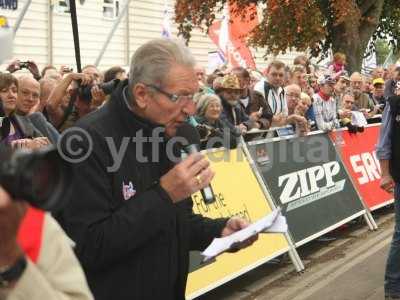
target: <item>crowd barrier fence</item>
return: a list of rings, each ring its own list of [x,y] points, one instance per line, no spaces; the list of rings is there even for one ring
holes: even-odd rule
[[[252,223],[279,206],[287,219],[289,230],[288,234],[260,234],[259,240],[249,248],[235,253],[226,253],[219,256],[214,260],[203,265],[199,252],[191,252],[191,263],[186,295],[188,299],[193,299],[231,280],[284,253],[288,253],[297,272],[303,270],[304,266],[297,252],[296,248],[363,215],[371,231],[377,229],[376,224],[372,216],[371,211],[392,203],[394,197],[379,188],[380,176],[380,167],[375,151],[380,124],[371,124],[361,133],[351,134],[345,129],[336,130],[328,134],[321,132],[314,132],[304,137],[291,136],[278,138],[270,138],[247,142],[242,138],[241,146],[234,150],[216,149],[206,151],[216,175],[212,182],[217,201],[206,206],[199,193],[192,196],[194,212],[211,218],[241,216]]]

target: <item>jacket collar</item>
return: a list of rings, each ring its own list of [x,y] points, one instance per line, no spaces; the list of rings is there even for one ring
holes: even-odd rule
[[[322,99],[322,100],[327,101],[329,101],[331,97],[332,96],[327,95],[320,90],[318,93],[319,95]]]

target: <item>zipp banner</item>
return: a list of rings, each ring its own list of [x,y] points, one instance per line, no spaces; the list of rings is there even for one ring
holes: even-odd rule
[[[339,156],[336,152],[332,142],[327,134],[316,134],[311,136],[286,139],[275,141],[267,140],[251,142],[247,146],[277,206],[281,207],[288,222],[289,230],[292,235],[296,245],[301,245],[319,236],[328,229],[333,229],[345,221],[350,220],[363,213],[365,210]]]

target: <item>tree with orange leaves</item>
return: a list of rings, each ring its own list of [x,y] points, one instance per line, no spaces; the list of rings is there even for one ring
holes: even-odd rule
[[[335,52],[342,52],[346,54],[348,64],[347,68],[351,71],[360,70],[365,51],[372,51],[378,38],[387,38],[395,49],[400,48],[400,0],[220,0],[177,0],[175,7],[176,21],[179,25],[179,32],[186,40],[190,40],[190,33],[195,26],[205,29],[211,26],[216,17],[216,13],[221,11],[228,1],[236,7],[235,13],[240,15],[245,13],[247,7],[255,4],[264,7],[259,25],[249,34],[248,43],[254,47],[265,47],[266,55],[283,53],[293,50],[302,51],[309,50],[312,56],[326,55],[331,48]],[[257,17],[256,13],[253,17]]]

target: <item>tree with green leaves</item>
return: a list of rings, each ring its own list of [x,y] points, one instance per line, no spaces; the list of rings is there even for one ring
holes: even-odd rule
[[[266,49],[265,55],[283,53],[294,50],[301,51],[309,50],[313,57],[327,54],[331,48],[334,52],[342,52],[346,54],[348,64],[347,68],[351,71],[360,70],[365,53],[373,51],[375,47],[375,42],[379,39],[387,39],[394,49],[400,48],[400,0],[229,0],[177,0],[175,7],[175,19],[178,24],[180,34],[188,41],[193,28],[197,27],[207,30],[216,18],[216,14],[221,11],[226,3],[234,4],[236,8],[233,13],[244,16],[248,7],[254,5],[263,6],[261,22],[250,34],[248,38],[248,44],[256,48],[261,47]],[[251,17],[257,17],[256,13]]]

